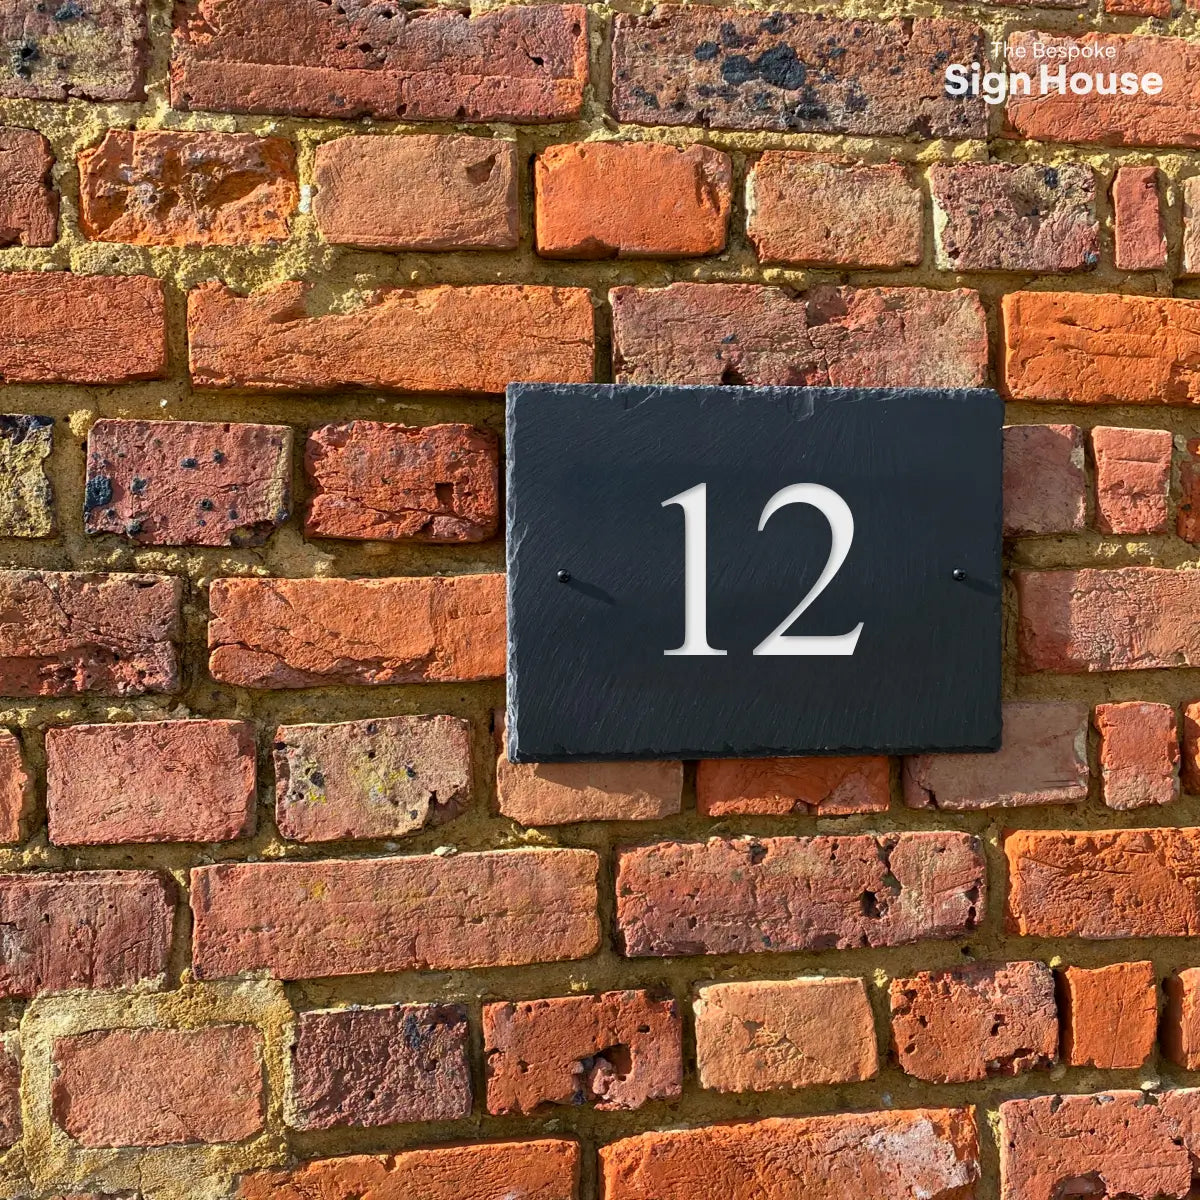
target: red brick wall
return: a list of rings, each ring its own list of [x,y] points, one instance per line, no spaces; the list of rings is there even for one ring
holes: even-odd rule
[[[757,8],[524,5],[463,13],[321,0],[6,0],[0,11],[0,1195],[158,1200],[910,1200],[1056,1200],[1067,1195],[1188,1196],[1200,1146],[1200,421],[1200,25],[1176,0],[1074,0]],[[521,767],[503,758],[502,390],[511,380],[998,387],[1007,396],[1005,745],[998,755]],[[944,96],[941,70],[1005,42],[1028,53],[1071,35],[1116,52],[1115,69],[1161,72],[1162,96],[987,105]]]

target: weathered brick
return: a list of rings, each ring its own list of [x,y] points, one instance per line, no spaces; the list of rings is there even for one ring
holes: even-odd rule
[[[1115,265],[1122,271],[1161,270],[1167,263],[1167,242],[1160,195],[1157,167],[1122,167],[1116,172],[1112,189],[1112,197],[1115,240]]]
[[[977,294],[967,290],[933,291],[920,288],[859,288],[820,286],[800,295],[783,288],[758,285],[680,282],[658,290],[619,286],[610,293],[613,314],[614,368],[618,383],[655,383],[840,386],[979,386],[988,373],[986,320]]]
[[[142,545],[260,546],[290,514],[292,432],[287,426],[179,421],[145,421],[102,419],[93,424],[88,436],[87,486],[84,503],[85,529],[91,533],[116,533]]]
[[[1107,13],[1119,15],[1146,16],[1165,18],[1171,15],[1172,0],[1105,0],[1104,8]]]
[[[162,281],[146,276],[78,275],[62,271],[0,273],[0,383],[53,383],[114,384],[162,377],[166,368],[165,300]]]
[[[1190,795],[1200,795],[1200,701],[1194,701],[1183,706],[1181,780],[1183,789]]]
[[[163,981],[167,969],[175,907],[174,889],[164,877],[150,871],[71,871],[67,872],[0,875],[0,926],[5,927],[5,952],[0,967],[0,997],[29,997],[45,992],[60,992],[83,988],[117,988]]]
[[[331,724],[282,725],[275,733],[276,821],[282,836],[307,843],[356,838],[396,838],[455,818],[470,802],[472,791],[470,727],[467,721],[449,716],[415,715]]]
[[[864,982],[859,978],[803,978],[790,980],[712,984],[698,988],[694,1004],[697,1066],[701,1087],[724,1092],[756,1092],[870,1080],[879,1071],[874,1021]]]
[[[713,128],[962,138],[987,136],[987,115],[981,97],[963,101],[946,95],[939,63],[981,61],[985,50],[980,27],[961,21],[922,18],[885,22],[836,18],[821,13],[767,12],[661,4],[648,16],[618,13],[614,28],[612,77],[614,114],[619,121],[647,125],[697,125]]]
[[[462,1119],[470,1114],[472,1103],[466,1010],[454,1004],[417,1004],[302,1013],[298,1019],[291,1057],[293,1119],[289,1122],[299,1129],[328,1129],[343,1126],[374,1127],[406,1122]]]
[[[1070,1066],[1092,1066],[1104,1069],[1134,1069],[1143,1065],[1153,1053],[1158,1022],[1155,972],[1152,962],[1140,961],[1089,969],[1071,966],[1059,973],[1059,996],[1062,1025],[1062,1059]]]
[[[1182,245],[1181,274],[1188,276],[1200,275],[1200,177],[1192,177],[1182,182],[1184,227]]]
[[[1144,567],[1116,569],[1087,569],[1076,571],[1015,572],[1020,617],[1018,627],[1018,666],[1022,672],[1051,671],[1075,673],[1200,665],[1200,629],[1190,617],[1200,603],[1200,573]]]
[[[873,267],[897,267],[919,263],[922,256],[922,194],[903,165],[894,163],[875,165],[831,161],[811,155],[782,151],[765,151],[754,165],[746,184],[747,232],[761,261],[773,263]]]
[[[1087,486],[1082,430],[1076,425],[1008,425],[1003,432],[1003,491],[1004,533],[1010,536],[1050,534],[1079,531],[1085,528]]]
[[[1028,70],[1035,80],[1029,95],[1011,94],[1006,107],[1007,125],[1019,136],[1031,140],[1138,146],[1200,146],[1200,46],[1182,38],[1082,32],[1059,36],[1039,31],[1021,31],[1008,35],[1008,57],[1011,70]],[[1156,73],[1164,83],[1159,95],[1140,90],[1134,95],[1090,94],[1081,96],[1068,89],[1062,94],[1052,87],[1043,95],[1039,86],[1036,62],[1050,63],[1052,71],[1066,59],[1034,59],[1035,53],[1063,53],[1074,46],[1092,55],[1098,49],[1115,51],[1113,58],[1074,59],[1067,67],[1066,74],[1083,73],[1109,75]],[[1026,53],[1023,59],[1015,57],[1022,47]]]
[[[1134,937],[1193,937],[1200,928],[1200,829],[1170,828],[1087,831],[1030,830],[1010,833],[1003,844],[1009,867],[1008,924],[1011,932],[1028,936],[1103,939]]]
[[[395,120],[548,122],[577,117],[588,78],[586,8],[572,5],[509,6],[477,15],[436,7],[416,11],[395,7],[336,6],[301,0],[274,0],[266,9],[256,0],[188,0],[177,7],[171,67],[171,102],[174,108],[273,113],[345,119],[366,116]]]
[[[931,167],[929,177],[933,205],[937,266],[947,270],[980,270],[1062,272],[1091,269],[1099,263],[1099,225],[1096,213],[1093,169],[1076,163],[1050,167],[1039,164],[974,163]]]
[[[379,684],[497,678],[505,673],[505,596],[503,575],[478,574],[461,576],[370,579],[269,579],[231,578],[215,580],[210,590],[211,619],[209,626],[210,669],[215,679],[245,687],[293,688],[335,683]]]
[[[57,240],[59,208],[58,194],[50,180],[54,157],[47,138],[33,129],[0,126],[0,247],[18,246],[35,247],[52,245]]]
[[[33,809],[34,799],[33,779],[23,760],[21,745],[16,735],[7,729],[0,729],[0,845],[13,845],[24,841],[26,822]]]
[[[21,1078],[21,1067],[17,1034],[9,1033],[0,1037],[0,1148],[6,1148],[17,1143],[21,1139],[23,1125],[22,1121],[20,1088]]]
[[[1200,968],[1184,968],[1165,979],[1166,1005],[1163,1015],[1161,1039],[1165,1056],[1172,1062],[1188,1071],[1200,1068]]]
[[[287,139],[246,134],[171,130],[109,130],[98,146],[79,155],[81,229],[92,240],[150,245],[196,246],[256,244],[285,240],[289,232],[288,220],[300,198],[294,147]]]
[[[1030,961],[991,964],[977,964],[892,980],[890,988],[891,1023],[898,1061],[903,1071],[928,1082],[941,1083],[978,1081],[992,1076],[1013,1075],[1050,1065],[1057,1059],[1058,1027],[1053,974],[1044,963]]]
[[[601,1147],[599,1151],[605,1200],[692,1200],[700,1196],[720,1196],[725,1200],[842,1200],[849,1196],[870,1197],[874,1200],[970,1200],[980,1177],[978,1138],[972,1109],[917,1109],[897,1111],[850,1113],[810,1117],[770,1118],[752,1122],[643,1133]]]
[[[311,285],[294,280],[244,298],[218,282],[193,289],[188,298],[188,340],[191,375],[196,386],[258,390],[328,390],[349,386],[432,392],[502,393],[510,382],[589,382],[593,374],[593,311],[587,290],[526,285],[378,289],[355,311],[308,315],[304,304]],[[0,372],[4,364],[0,342]]]
[[[312,495],[304,529],[308,536],[377,540],[413,540],[431,542],[472,542],[486,540],[496,535],[499,517],[498,440],[491,430],[463,424],[416,426],[358,420],[319,427],[308,436],[304,464]]]
[[[1124,702],[1097,705],[1095,712],[1095,723],[1100,736],[1099,758],[1103,801],[1110,809],[1124,810],[1170,803],[1180,797],[1180,753],[1175,709],[1167,704]]]
[[[89,1148],[132,1146],[140,1147],[241,1141],[263,1129],[265,1108],[261,1035],[250,1025],[219,1025],[195,1029],[110,1029],[59,1038],[54,1042],[52,1097],[54,1120],[73,1140]]]
[[[534,161],[536,251],[544,257],[582,259],[702,256],[719,253],[725,248],[731,200],[732,169],[729,155],[701,144],[680,148],[663,143],[588,142],[547,147]]]
[[[159,575],[16,570],[0,572],[0,695],[21,697],[74,695],[90,692],[106,695],[130,696],[148,692],[173,693],[180,687],[178,643],[181,635],[180,607],[183,588],[179,579]]]
[[[346,136],[318,146],[315,155],[315,196],[311,208],[324,238],[331,243],[392,250],[513,249],[519,244],[519,223],[516,144],[508,140],[468,136],[414,135],[410,136]],[[396,203],[397,194],[405,196],[405,203]]]
[[[53,503],[53,489],[43,466],[52,452],[54,422],[52,417],[22,415],[0,415],[0,537],[48,537],[56,531]]]
[[[137,100],[142,98],[148,46],[146,0],[108,0],[104,3],[84,6],[78,3],[57,5],[38,0],[7,0],[0,10],[0,97],[48,100],[62,100],[72,97],[101,101]]]
[[[1176,519],[1176,531],[1178,536],[1194,544],[1200,543],[1200,438],[1186,438],[1183,443],[1184,452],[1179,465],[1179,495]]]
[[[192,870],[193,960],[197,978],[218,978],[261,969],[284,980],[411,970],[444,970],[558,961],[588,957],[598,948],[597,856],[588,850],[554,849],[409,856],[399,858],[218,864]]]
[[[1097,525],[1103,533],[1136,534],[1163,532],[1168,528],[1168,504],[1172,459],[1172,437],[1169,431],[1107,427],[1096,427],[1091,430],[1090,437],[1096,473]]]
[[[887,811],[890,801],[890,760],[877,756],[854,756],[703,760],[698,765],[696,781],[697,808],[701,815],[713,817],[736,814],[759,815],[809,814],[823,816]]]
[[[1092,1187],[1092,1195],[1144,1200],[1188,1196],[1192,1181],[1192,1160],[1200,1146],[1195,1130],[1200,1101],[1200,1091],[1179,1089],[1148,1094],[1130,1089],[1093,1095],[1045,1096],[1007,1101],[999,1106],[1001,1200],[1052,1200],[1079,1192],[1079,1186]]]
[[[247,836],[255,830],[255,727],[245,722],[215,720],[180,720],[52,727],[46,734],[47,808],[49,839],[59,846],[149,842],[216,842]]]
[[[985,868],[978,841],[965,833],[919,833],[876,835],[664,842],[620,851],[617,872],[617,925],[623,952],[631,957],[792,951],[906,944],[920,939],[954,937],[976,927],[984,910]]]
[[[360,1197],[400,1197],[424,1200],[492,1200],[513,1195],[514,1189],[521,1200],[576,1200],[580,1160],[579,1144],[570,1140],[541,1139],[521,1141],[483,1142],[374,1155],[358,1155],[307,1162],[289,1170],[261,1171],[241,1176],[237,1200],[353,1200]]]
[[[676,1099],[681,1093],[683,1071],[680,1016],[675,1001],[642,991],[614,991],[597,995],[487,1004],[483,1008],[484,1053],[487,1071],[487,1108],[497,1114],[540,1112],[543,1106],[587,1104],[604,1111],[636,1109],[649,1101]]]
[[[1048,702],[1006,702],[1003,706],[1002,748],[994,754],[938,754],[906,758],[903,769],[904,798],[908,807],[960,811],[1080,802],[1087,798],[1089,773],[1087,756],[1088,708],[1082,704],[1052,701]]]
[[[1200,301],[1153,296],[1127,296],[1038,291],[1010,293],[1002,298],[1005,342],[1005,383],[1012,399],[1090,404],[1187,404],[1200,402]]]

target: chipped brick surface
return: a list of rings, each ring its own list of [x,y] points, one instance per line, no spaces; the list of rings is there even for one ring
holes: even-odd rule
[[[22,842],[34,802],[34,779],[26,764],[19,739],[9,730],[3,728],[0,732],[0,845]]]
[[[1177,713],[1171,705],[1140,702],[1121,702],[1098,705],[1093,716],[1100,738],[1099,752],[1102,796],[1108,808],[1123,810],[1171,803],[1180,797],[1180,756]]]
[[[886,756],[853,756],[706,760],[698,764],[696,780],[697,808],[702,815],[716,817],[734,814],[761,815],[809,814],[824,816],[887,811],[890,800],[891,765]]]
[[[1062,1024],[1062,1059],[1071,1066],[1090,1066],[1106,1069],[1134,1069],[1143,1065],[1154,1051],[1158,1022],[1156,977],[1153,962],[1139,961],[1092,968],[1069,966],[1059,974],[1059,1001]]]
[[[1187,1070],[1200,1069],[1200,968],[1185,968],[1174,973],[1165,980],[1166,1006],[1163,1014],[1161,1038],[1164,1053],[1168,1060]]]
[[[1012,536],[1053,534],[1079,531],[1085,527],[1087,507],[1087,483],[1082,429],[1074,425],[1049,424],[1008,426],[1004,430],[1003,506],[1005,534]]]
[[[43,135],[32,129],[0,126],[0,247],[19,246],[34,247],[51,246],[57,238],[59,207],[58,194],[50,180],[54,157],[49,143]]]
[[[1172,459],[1172,435],[1166,430],[1134,429],[1096,426],[1090,434],[1096,475],[1097,524],[1104,533],[1139,534],[1163,532],[1168,528],[1168,504]]]
[[[1168,249],[1159,183],[1159,170],[1154,167],[1123,167],[1116,172],[1112,189],[1112,200],[1114,215],[1115,247],[1114,261],[1118,269],[1134,271],[1163,269],[1167,263]]]

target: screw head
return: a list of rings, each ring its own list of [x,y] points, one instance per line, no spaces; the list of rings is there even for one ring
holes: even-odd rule
[[[565,584],[570,582],[572,578],[570,572],[564,569],[559,569],[556,574],[556,577],[559,582]]]
[[[952,576],[955,581],[964,581],[967,577],[967,572],[961,568],[957,568],[952,571]]]

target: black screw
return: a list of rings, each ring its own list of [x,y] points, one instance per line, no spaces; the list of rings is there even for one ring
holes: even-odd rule
[[[570,582],[572,578],[570,572],[564,569],[560,569],[557,573],[556,577],[559,582],[565,584]]]
[[[955,581],[964,581],[967,577],[967,572],[963,569],[957,568],[952,571],[952,576]]]

